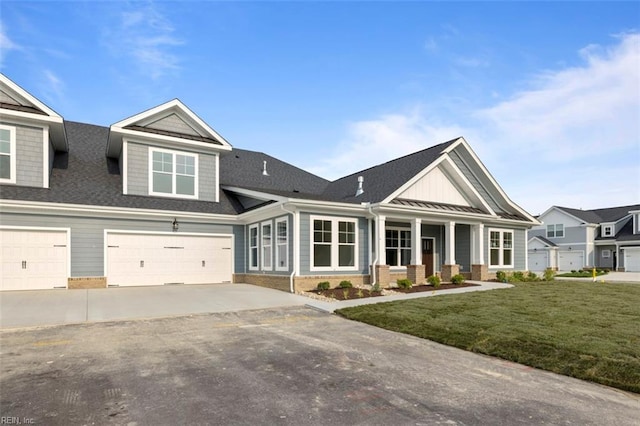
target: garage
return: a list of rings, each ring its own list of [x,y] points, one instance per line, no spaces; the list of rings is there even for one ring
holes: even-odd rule
[[[0,232],[0,243],[2,254],[0,281],[0,290],[29,290],[50,289],[59,287],[66,288],[69,274],[69,237],[70,231],[66,229],[54,229],[2,228]]]
[[[640,272],[640,247],[635,247],[631,248],[624,248],[624,266],[626,272]]]
[[[105,259],[107,281],[109,286],[139,286],[177,284],[198,284],[231,282],[232,274],[232,236],[226,235],[194,234],[149,234],[114,232],[107,232],[106,241],[106,261]]]
[[[560,271],[564,271],[579,270],[584,267],[584,253],[581,251],[559,251],[559,263],[558,267]]]
[[[549,251],[529,251],[528,256],[528,266],[530,271],[539,272],[543,271],[549,267]]]

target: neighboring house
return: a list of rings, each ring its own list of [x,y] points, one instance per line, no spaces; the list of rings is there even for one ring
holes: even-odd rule
[[[249,283],[293,291],[315,288],[319,281],[387,284],[403,276],[422,283],[430,274],[440,273],[445,280],[460,272],[475,280],[486,279],[498,270],[527,270],[527,229],[540,223],[510,200],[463,138],[458,138],[330,182],[265,154],[235,148],[183,104],[176,99],[106,127],[67,121],[0,73],[0,235],[3,255],[0,290],[233,282]]]
[[[589,210],[585,210],[554,206],[550,208],[538,218],[543,225],[535,226],[529,231],[528,249],[529,265],[531,270],[540,271],[546,268],[563,271],[576,270],[595,267],[623,271],[640,271],[640,204],[626,206]]]

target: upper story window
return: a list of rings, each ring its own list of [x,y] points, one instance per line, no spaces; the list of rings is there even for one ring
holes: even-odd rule
[[[411,263],[411,230],[393,229],[386,229],[385,241],[386,251],[386,263],[390,266],[405,266]]]
[[[198,180],[197,176],[198,160],[197,154],[193,154],[162,149],[154,148],[150,148],[149,187],[149,193],[152,195],[158,195],[173,196],[187,198],[197,198],[198,190]]]
[[[489,243],[490,263],[490,267],[513,267],[514,255],[513,257],[514,235],[513,231],[507,230],[490,230],[490,239]]]
[[[15,127],[0,125],[0,183],[16,183],[16,157],[15,153],[16,145],[16,131]]]
[[[550,224],[552,225],[547,225],[547,238],[563,238],[564,236],[564,225],[562,224]]]
[[[357,219],[332,218],[328,217],[311,217],[311,270],[356,270],[357,266]]]
[[[603,235],[604,237],[613,236],[613,226],[607,225],[608,226],[603,226]]]

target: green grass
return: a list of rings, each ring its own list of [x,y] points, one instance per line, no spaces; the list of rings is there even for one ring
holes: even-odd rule
[[[580,270],[582,271],[570,272],[561,274],[557,274],[556,277],[565,277],[586,278],[590,278],[594,275],[592,271]],[[596,271],[596,276],[600,277],[607,274],[607,272],[605,271],[599,270],[601,271]]]
[[[475,352],[498,357],[526,365],[634,392],[640,393],[640,284],[612,284],[555,281],[548,283],[518,283],[511,289],[468,293],[416,299],[340,309],[336,312],[344,317],[387,329],[412,335]]]

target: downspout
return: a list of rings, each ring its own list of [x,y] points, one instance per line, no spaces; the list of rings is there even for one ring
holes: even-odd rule
[[[371,264],[372,286],[376,284],[376,278],[377,280],[375,266],[379,260],[379,248],[376,243],[375,247],[375,258]],[[373,212],[370,203],[368,205],[368,210],[371,216],[373,216],[377,227],[377,224],[379,219],[378,215]],[[373,234],[372,233],[371,228],[371,224],[369,222],[369,235]],[[376,239],[379,238],[376,234]],[[375,242],[371,241],[372,245]]]
[[[297,274],[299,253],[298,252],[298,242],[299,238],[298,234],[299,224],[299,212],[295,210],[291,211],[286,209],[283,202],[281,205],[281,209],[286,212],[292,214],[292,230],[291,234],[294,238],[292,239],[293,247],[293,264],[292,271],[289,278],[290,284],[290,293],[294,293],[294,278]]]

